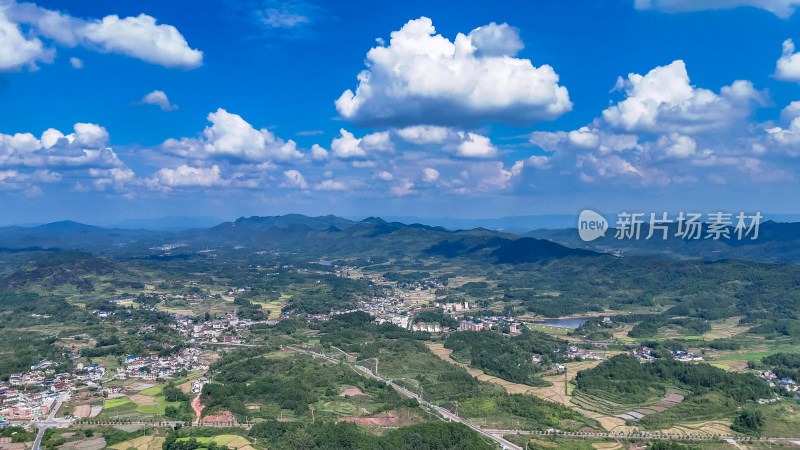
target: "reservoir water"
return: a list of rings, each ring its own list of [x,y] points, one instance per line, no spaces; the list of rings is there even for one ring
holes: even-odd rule
[[[562,319],[549,319],[536,321],[532,322],[537,325],[572,328],[573,329],[577,328],[584,324],[588,319],[586,318],[564,318]]]

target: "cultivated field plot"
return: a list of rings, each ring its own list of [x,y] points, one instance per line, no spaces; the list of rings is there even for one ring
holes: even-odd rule
[[[642,418],[647,415],[663,411],[680,403],[685,399],[686,392],[675,389],[671,389],[665,397],[645,404],[622,404],[598,397],[589,395],[579,391],[575,392],[571,399],[572,403],[580,408],[616,417],[625,420],[637,420]]]
[[[718,420],[712,421],[694,423],[677,425],[667,429],[661,430],[661,433],[666,435],[689,436],[703,436],[724,435],[729,436],[735,434],[730,428],[731,422],[723,420]]]
[[[702,335],[703,339],[710,340],[727,338],[731,338],[737,335],[745,333],[752,327],[748,326],[740,326],[738,321],[742,318],[738,316],[711,322],[710,324],[711,330]]]
[[[218,445],[226,446],[235,449],[246,449],[244,450],[252,449],[250,440],[242,436],[230,434],[224,434],[212,437],[193,437],[200,443],[206,443],[213,442]],[[183,437],[178,439],[178,441],[187,441],[193,438],[188,437]]]
[[[116,450],[126,450],[132,448],[139,450],[160,450],[165,440],[165,437],[153,436],[145,436],[127,441],[109,447]]]
[[[104,403],[102,412],[97,416],[102,419],[130,419],[143,416],[150,417],[164,416],[165,410],[167,406],[177,407],[181,404],[178,402],[168,402],[163,395],[144,395],[140,393],[131,396],[106,400]],[[161,392],[161,386],[157,386],[158,389],[151,392]]]
[[[71,442],[65,443],[58,448],[65,450],[100,450],[106,448],[106,442],[104,438],[100,437],[99,438],[87,439]]]

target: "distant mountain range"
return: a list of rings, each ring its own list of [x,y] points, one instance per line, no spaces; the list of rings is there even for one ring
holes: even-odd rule
[[[187,255],[210,251],[221,252],[261,251],[288,253],[323,259],[354,257],[363,258],[394,258],[438,256],[448,258],[464,257],[494,263],[511,263],[532,262],[571,256],[598,256],[598,253],[581,249],[571,249],[549,241],[478,228],[470,230],[452,231],[442,227],[388,221],[373,217],[358,221],[350,220],[331,215],[318,217],[291,214],[282,216],[240,218],[232,222],[224,222],[209,228],[196,228],[174,232],[164,231],[100,227],[65,221],[30,227],[0,227],[0,252],[74,250],[120,258]]]
[[[674,258],[695,258],[714,260],[733,258],[769,262],[800,263],[800,223],[780,223],[769,221],[761,224],[759,240],[683,240],[673,237],[665,241],[659,239],[621,240],[614,239],[615,229],[609,229],[605,237],[589,243],[581,241],[575,228],[530,231],[521,235],[481,228],[454,230],[445,227],[386,220],[374,217],[361,220],[352,220],[331,215],[314,217],[296,214],[278,216],[248,217],[207,227],[197,227],[175,231],[99,227],[68,221],[64,221],[29,227],[0,227],[0,252],[75,250],[116,257],[147,257],[182,254],[188,255],[203,251],[259,251],[292,253],[313,258],[375,257],[390,258],[435,256],[449,258],[469,258],[494,263],[522,263],[569,257],[590,257],[609,252],[618,256],[650,255]],[[647,236],[647,227],[643,226],[642,235]]]
[[[129,219],[123,220],[112,225],[113,228],[134,229],[140,229],[162,231],[178,231],[195,228],[205,228],[215,226],[225,220],[210,216],[167,216],[167,217],[144,219]]]
[[[482,228],[518,234],[522,234],[532,229],[561,229],[575,226],[577,219],[577,215],[569,214],[552,214],[546,215],[512,216],[508,217],[479,219],[443,218],[426,218],[411,216],[397,216],[383,217],[387,220],[408,223],[420,223],[433,226],[440,226],[450,229],[465,229]]]
[[[524,234],[525,236],[548,240],[573,248],[581,248],[623,256],[630,255],[650,255],[674,258],[696,258],[708,260],[739,259],[780,263],[800,263],[800,223],[780,223],[769,220],[760,224],[758,239],[752,240],[749,236],[739,240],[731,227],[726,230],[730,237],[717,240],[707,239],[706,227],[699,239],[684,239],[676,237],[677,225],[673,223],[668,230],[668,238],[663,240],[663,232],[656,230],[650,239],[644,239],[649,233],[649,227],[646,223],[642,226],[639,239],[616,239],[616,228],[609,228],[604,236],[590,242],[582,242],[576,228],[552,230],[535,230]]]

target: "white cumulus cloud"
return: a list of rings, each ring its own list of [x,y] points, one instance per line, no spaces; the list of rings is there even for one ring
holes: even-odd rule
[[[398,31],[392,32],[389,45],[374,47],[367,53],[366,62],[368,68],[358,75],[359,84],[355,92],[347,90],[335,102],[337,110],[342,117],[358,124],[381,125],[404,125],[427,124],[438,125],[470,124],[486,121],[495,121],[516,124],[530,124],[538,121],[553,119],[570,110],[572,105],[566,88],[558,84],[559,77],[550,65],[536,67],[527,59],[513,57],[522,46],[517,31],[506,24],[490,24],[472,31],[467,35],[459,33],[453,41],[437,34],[431,20],[425,16],[408,22]]]
[[[398,129],[396,132],[402,139],[410,143],[419,145],[430,144],[439,144],[443,143],[454,134],[450,128],[438,126],[433,126],[419,125]]]
[[[340,129],[340,136],[333,139],[331,145],[331,153],[333,157],[340,159],[365,159],[377,152],[391,152],[394,148],[389,132],[380,132],[366,135],[361,138],[357,138],[351,133],[344,129]]]
[[[347,186],[342,182],[331,179],[327,179],[315,185],[314,188],[315,190],[326,191],[342,191],[347,190]]]
[[[796,82],[800,82],[800,53],[795,53],[795,46],[792,39],[786,39],[782,45],[782,55],[776,63],[775,78],[780,80]]]
[[[475,48],[475,55],[479,57],[485,56],[498,57],[508,56],[512,57],[517,55],[517,53],[525,47],[519,36],[519,31],[505,23],[499,25],[494,22],[489,24],[475,29],[468,35],[472,44]]]
[[[424,168],[422,172],[423,174],[422,178],[424,182],[431,183],[432,183],[438,180],[440,176],[440,172],[435,169],[431,168]]]
[[[696,142],[693,138],[675,133],[670,133],[672,134],[662,136],[656,141],[656,145],[652,148],[661,153],[666,158],[686,158],[695,155],[697,146]]]
[[[6,13],[8,7],[0,5],[0,71],[16,70],[24,66],[35,68],[35,62],[38,61],[48,62],[52,61],[53,52],[45,49],[41,40],[35,37],[24,36],[18,24],[11,22]]]
[[[311,149],[311,156],[313,160],[318,161],[324,161],[328,159],[328,151],[324,148],[318,144],[314,144]]]
[[[116,15],[109,15],[102,18],[90,20],[74,17],[69,14],[40,7],[32,3],[18,3],[12,2],[7,4],[6,13],[13,27],[18,29],[17,23],[30,26],[31,32],[43,38],[50,39],[63,46],[72,47],[80,45],[89,49],[109,53],[116,53],[136,58],[146,62],[163,66],[190,69],[202,65],[203,53],[190,47],[184,37],[174,26],[166,24],[158,24],[154,17],[144,14],[121,18]],[[31,62],[42,57],[29,50],[22,54],[18,57],[24,56]],[[39,39],[35,38],[29,41],[28,47],[41,46]],[[8,22],[4,16],[0,20],[0,29],[4,28],[3,21]]]
[[[564,147],[578,149],[597,149],[602,153],[613,152],[617,152],[634,148],[638,144],[639,137],[634,134],[624,134],[604,131],[594,127],[585,126],[577,130],[573,130],[568,132],[563,131],[551,132],[533,132],[530,138],[530,142],[546,151],[555,151],[560,148]]]
[[[671,13],[690,12],[694,11],[711,10],[731,9],[746,6],[758,8],[768,11],[781,18],[787,18],[791,16],[800,5],[800,0],[634,0],[634,5],[636,9],[643,10],[656,10]]]
[[[439,148],[459,158],[476,158],[483,159],[497,156],[498,150],[488,137],[473,132],[459,131],[448,127],[419,125],[393,130],[394,134],[404,141],[419,146],[426,146]]]
[[[170,168],[163,168],[159,170],[150,178],[146,182],[151,189],[164,190],[170,190],[174,187],[209,187],[225,183],[220,176],[220,169],[218,165],[206,168],[182,165],[174,169]]]
[[[284,178],[283,182],[280,186],[285,188],[296,189],[308,189],[308,184],[302,174],[296,170],[292,169],[283,172]]]
[[[115,15],[106,16],[101,20],[88,23],[83,30],[84,38],[100,47],[103,51],[122,54],[167,67],[194,68],[202,64],[202,51],[191,49],[183,36],[174,26],[162,24],[156,24],[156,19],[145,14],[139,16],[122,18]]]
[[[691,85],[684,62],[679,59],[668,65],[654,68],[645,75],[630,73],[626,79],[619,78],[616,88],[625,92],[627,98],[602,112],[603,119],[613,127],[630,132],[640,132],[659,133],[680,132],[686,134],[726,129],[751,115],[754,104],[765,104],[766,94],[755,89],[750,81],[739,80],[722,88],[719,95],[707,89],[698,88]]]
[[[207,118],[212,125],[205,128],[200,137],[194,138],[169,139],[161,145],[162,150],[173,155],[196,159],[224,159],[249,162],[264,162],[273,161],[286,162],[299,160],[304,157],[293,140],[283,141],[266,128],[256,129],[240,116],[220,108],[215,112],[210,113]]]
[[[377,178],[384,181],[391,181],[393,178],[393,174],[387,171],[381,171],[377,173],[376,172],[375,178]]]
[[[146,104],[153,105],[157,106],[164,111],[171,111],[179,109],[177,105],[171,104],[167,96],[164,91],[158,90],[154,90],[143,97],[138,103],[142,104]]]
[[[490,158],[497,155],[497,149],[491,142],[489,138],[475,133],[469,132],[465,133],[460,133],[463,139],[462,142],[458,144],[455,153],[456,156],[467,158]]]
[[[108,134],[105,128],[95,124],[85,123],[76,123],[74,127],[74,132],[66,135],[55,129],[47,129],[39,139],[30,133],[20,133],[9,135],[0,133],[0,167],[46,167],[57,168],[80,167],[97,167],[108,168],[125,166],[112,149],[107,147],[108,139]]]

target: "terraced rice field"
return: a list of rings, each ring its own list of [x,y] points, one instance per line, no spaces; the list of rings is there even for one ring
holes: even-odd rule
[[[165,437],[153,436],[143,436],[111,446],[110,448],[117,450],[125,450],[131,448],[135,448],[138,450],[160,450],[165,440]]]
[[[237,450],[242,449],[247,450],[247,448],[252,448],[248,439],[238,435],[226,434],[210,437],[194,437],[200,443],[204,443],[213,442],[218,445],[226,446]],[[177,439],[180,441],[186,441],[192,439],[187,437]]]
[[[685,436],[694,435],[700,435],[704,436],[713,435],[725,435],[729,436],[734,434],[730,428],[731,422],[723,420],[715,420],[717,421],[712,421],[678,425],[668,429],[661,430],[664,434]]]
[[[280,317],[282,309],[286,304],[286,300],[292,297],[290,296],[284,297],[284,295],[281,295],[281,301],[263,302],[254,301],[253,303],[259,304],[263,310],[268,311],[269,315],[267,317],[272,318]]]
[[[571,399],[572,403],[584,409],[597,412],[602,414],[611,415],[617,418],[625,420],[636,420],[650,414],[663,411],[682,402],[686,393],[676,389],[671,389],[665,397],[646,404],[622,404],[606,399],[589,395],[580,391],[576,391]]]
[[[64,444],[60,447],[63,450],[100,450],[106,447],[106,440],[102,437],[97,438],[81,440]]]
[[[465,368],[469,374],[480,380],[500,385],[509,393],[534,395],[545,400],[563,404],[599,422],[603,428],[609,431],[625,433],[634,431],[635,427],[626,426],[625,420],[606,414],[600,413],[579,407],[572,402],[573,397],[566,392],[565,379],[572,379],[578,372],[598,365],[601,361],[590,360],[568,364],[568,376],[560,375],[544,376],[543,379],[552,383],[550,387],[533,387],[522,384],[514,383],[486,374],[479,369],[471,368],[464,364],[457,362],[450,357],[451,350],[446,348],[440,343],[426,343],[431,351],[445,361]]]

